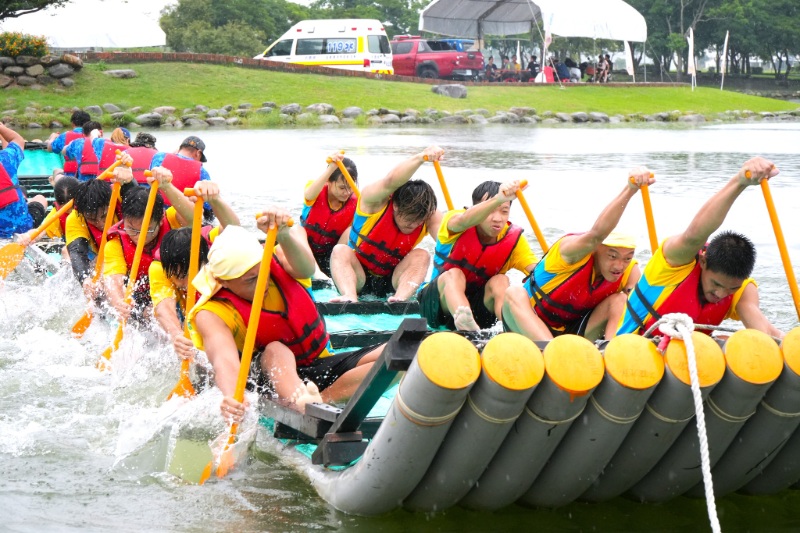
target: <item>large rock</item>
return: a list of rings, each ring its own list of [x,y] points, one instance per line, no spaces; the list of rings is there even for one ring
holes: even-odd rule
[[[175,113],[176,109],[175,107],[171,106],[160,106],[153,109],[153,112],[158,113],[164,115],[171,115]]]
[[[580,123],[584,123],[589,121],[589,117],[587,113],[583,112],[575,112],[571,114],[571,121],[573,122]]]
[[[17,77],[17,84],[21,86],[31,86],[35,84],[36,84],[36,78],[29,76],[22,75],[22,76]]]
[[[209,109],[209,110],[206,115],[208,119],[209,118],[214,118],[218,116],[219,114],[217,110],[215,109]]]
[[[555,118],[562,122],[572,122],[572,116],[569,114],[561,112],[555,114]]]
[[[487,118],[480,114],[474,114],[467,117],[470,123],[480,125],[484,125],[488,123]]]
[[[103,74],[114,78],[123,79],[137,78],[137,73],[132,69],[113,69],[104,71]]]
[[[70,76],[75,73],[75,69],[70,66],[69,64],[59,63],[48,68],[47,71],[50,76],[57,79],[61,79]]]
[[[296,115],[302,112],[302,107],[297,103],[292,103],[280,107],[280,112],[283,114],[292,115]]]
[[[604,113],[600,112],[590,112],[589,117],[592,122],[596,122],[607,123],[610,121],[608,115]]]
[[[396,123],[400,123],[400,118],[397,114],[389,113],[390,114],[380,115],[380,117],[383,123],[392,124]]]
[[[61,85],[68,88],[73,87],[75,83],[73,79],[69,77],[65,77],[58,80]]]
[[[467,98],[467,90],[466,86],[459,84],[448,84],[446,85],[438,85],[432,87],[432,92],[440,95],[447,96],[453,98]]]
[[[103,110],[100,106],[94,105],[89,105],[91,106],[87,106],[83,109],[91,116],[94,117],[100,117],[104,114]]]
[[[198,118],[188,118],[183,121],[184,126],[191,128],[204,128],[208,127],[208,123],[205,121]]]
[[[326,103],[316,103],[310,105],[306,107],[305,111],[319,115],[331,115],[335,112],[335,108],[331,105]]]
[[[122,111],[118,106],[112,103],[106,103],[102,105],[103,110],[106,112],[114,114],[118,113]]]
[[[60,62],[60,57],[52,55],[46,55],[39,59],[39,63],[47,67],[51,66]]]
[[[62,62],[71,66],[76,70],[79,70],[83,68],[83,64],[82,60],[78,57],[74,55],[68,54],[63,54],[61,58]]]
[[[252,108],[252,104],[250,103],[241,103],[240,105],[239,103],[238,109],[248,109]]]
[[[211,117],[206,120],[207,123],[211,126],[224,126],[226,123],[226,119],[222,117]]]
[[[4,69],[4,74],[12,76],[19,76],[23,75],[25,71],[24,67],[18,66],[9,66]]]
[[[16,59],[16,64],[23,67],[29,67],[39,63],[38,59],[32,56],[19,55]]]
[[[237,125],[240,124],[240,118],[238,117],[230,117],[225,120],[226,125],[231,126]]]
[[[145,127],[158,127],[162,124],[163,120],[163,115],[153,112],[139,115],[135,119],[137,123]]]
[[[27,76],[36,77],[43,74],[45,71],[45,67],[40,64],[35,64],[30,66],[25,69],[25,73]]]
[[[328,125],[337,125],[342,124],[337,116],[329,114],[323,114],[318,117],[321,124]]]
[[[14,78],[12,77],[0,74],[0,88],[5,88],[12,84],[14,80]]]
[[[443,124],[467,124],[469,121],[465,116],[461,115],[452,115],[450,116],[446,116],[438,120],[438,123]]]
[[[536,114],[536,109],[529,107],[511,107],[510,112],[515,114],[521,117],[524,116],[531,116]]]
[[[12,66],[16,65],[15,59],[10,57],[4,56],[0,56],[0,69],[4,69],[5,67]]]
[[[417,116],[411,115],[407,115],[403,117],[402,117],[400,122],[403,124],[416,124],[417,122]]]
[[[678,121],[683,122],[695,123],[707,121],[703,115],[695,114],[689,114],[691,115],[686,115],[679,117]]]
[[[276,102],[268,101],[262,103],[262,107],[267,107],[276,108],[277,106]]]
[[[271,114],[274,108],[270,107],[264,107],[257,109],[255,112],[258,114]]]

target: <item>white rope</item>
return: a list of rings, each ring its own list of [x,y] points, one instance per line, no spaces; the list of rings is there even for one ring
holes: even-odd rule
[[[695,353],[691,336],[694,326],[692,319],[688,315],[680,313],[664,315],[659,321],[661,331],[669,337],[683,340],[685,344],[690,375],[691,387],[695,408],[695,412],[701,456],[701,463],[708,513],[713,533],[720,533],[721,529],[716,508],[711,472],[707,433]]]

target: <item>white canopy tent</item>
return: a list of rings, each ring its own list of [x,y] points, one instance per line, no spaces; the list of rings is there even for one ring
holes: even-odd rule
[[[435,0],[421,12],[419,29],[447,36],[483,39],[487,35],[506,36],[532,33],[539,20],[543,21],[544,32],[567,37],[581,37],[642,42],[646,41],[647,29],[644,17],[634,8],[622,0]]]
[[[160,12],[164,7],[178,0],[73,0],[62,7],[50,7],[44,10],[19,17],[4,20],[0,28],[4,31],[17,31],[33,35],[44,35],[50,48],[71,49],[104,48],[128,48],[165,45],[166,37],[159,25]]]

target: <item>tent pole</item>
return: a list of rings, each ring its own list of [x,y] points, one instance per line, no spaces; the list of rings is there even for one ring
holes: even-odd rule
[[[644,83],[648,82],[647,81],[646,56],[646,40],[643,44],[643,59],[642,59],[644,67]]]

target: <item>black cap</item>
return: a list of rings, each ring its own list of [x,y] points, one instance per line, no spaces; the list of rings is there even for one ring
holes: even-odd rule
[[[195,136],[191,136],[184,139],[179,148],[190,147],[199,150],[201,154],[200,161],[205,163],[207,160],[204,152],[205,150],[205,145],[203,141],[199,138]]]

